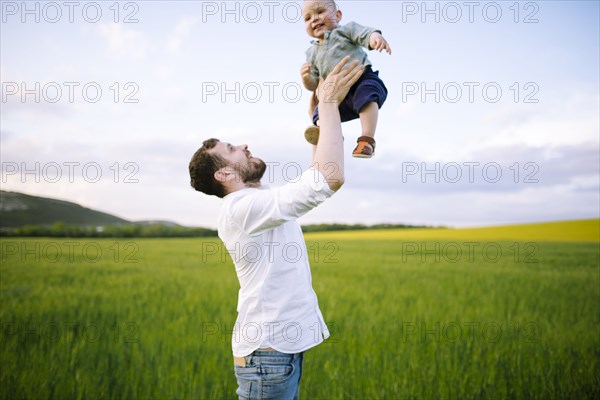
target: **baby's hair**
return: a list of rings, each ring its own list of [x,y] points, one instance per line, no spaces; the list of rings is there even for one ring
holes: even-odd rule
[[[335,0],[326,0],[326,3],[331,4],[333,7],[332,12],[336,12],[339,9],[337,4]],[[329,12],[329,7],[327,7],[328,9]]]
[[[323,4],[324,2],[326,5],[327,11],[329,11],[333,13],[337,12],[339,8],[335,0],[323,0]],[[328,9],[330,8],[329,5],[333,6],[331,10]],[[310,0],[306,0],[304,1],[308,1]]]

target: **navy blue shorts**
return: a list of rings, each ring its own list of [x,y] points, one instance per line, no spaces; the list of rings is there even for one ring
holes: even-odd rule
[[[378,75],[378,71],[373,72],[369,65],[357,82],[352,86],[343,102],[340,104],[339,109],[342,123],[359,118],[359,112],[367,105],[372,102],[376,102],[381,109],[387,97],[388,90]],[[318,113],[318,105],[313,112],[313,122],[315,125],[319,118]]]

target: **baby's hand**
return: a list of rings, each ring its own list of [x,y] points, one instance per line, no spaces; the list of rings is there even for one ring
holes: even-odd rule
[[[384,38],[379,32],[373,32],[370,37],[369,42],[371,49],[376,50],[380,52],[385,49],[387,53],[391,55],[391,48],[388,43]]]
[[[301,71],[301,75],[303,83],[306,89],[313,91],[317,89],[318,83],[314,78],[311,73],[311,64],[309,63],[304,63],[302,66]]]

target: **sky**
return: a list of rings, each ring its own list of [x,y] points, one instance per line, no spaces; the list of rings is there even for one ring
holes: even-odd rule
[[[307,110],[310,94],[301,84],[300,69],[311,40],[305,31],[298,1],[227,1],[41,2],[1,1],[0,38],[1,111],[0,116],[2,189],[71,201],[130,220],[170,220],[186,226],[216,227],[216,217],[222,200],[193,191],[189,183],[188,162],[204,139],[214,137],[233,144],[247,144],[251,152],[269,165],[262,183],[275,186],[294,180],[310,163],[310,146],[302,136],[310,121]],[[345,122],[346,185],[332,198],[300,219],[300,223],[400,223],[462,227],[600,217],[600,106],[599,1],[513,1],[483,2],[339,1],[343,24],[352,21],[381,30],[393,53],[368,52],[369,58],[390,92],[379,114],[376,155],[371,159],[355,159],[350,156],[360,132],[359,120]]]

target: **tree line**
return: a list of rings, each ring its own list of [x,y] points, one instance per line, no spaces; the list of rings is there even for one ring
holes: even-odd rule
[[[188,227],[177,225],[153,224],[122,224],[97,226],[93,225],[85,225],[67,224],[63,222],[56,222],[51,225],[26,225],[14,228],[0,228],[0,236],[11,237],[54,237],[125,238],[157,238],[180,237],[217,237],[217,231],[212,229],[197,227]],[[429,227],[401,224],[378,224],[374,225],[354,224],[314,224],[301,226],[304,233],[313,232],[353,230],[380,229],[401,229],[424,228]]]
[[[110,225],[95,226],[79,225],[71,225],[60,222],[56,222],[51,225],[23,225],[25,226],[0,231],[0,236],[39,237],[78,237],[101,238],[105,237],[118,238],[131,238],[136,237],[140,238],[177,237],[217,237],[217,231],[210,229],[198,227],[187,227],[176,225],[172,226],[168,225],[160,224],[136,225],[132,224]]]

